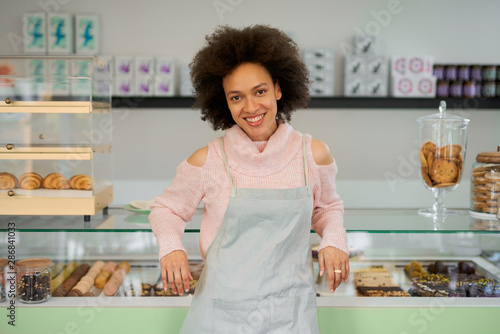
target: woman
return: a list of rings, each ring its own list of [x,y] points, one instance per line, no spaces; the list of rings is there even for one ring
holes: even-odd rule
[[[156,201],[148,218],[159,245],[161,270],[164,287],[169,283],[174,293],[188,291],[191,277],[185,251],[180,240],[186,224],[192,217],[200,201],[205,202],[200,234],[200,247],[205,266],[200,278],[181,333],[318,333],[314,284],[310,268],[310,228],[314,229],[322,238],[319,253],[320,274],[327,272],[332,293],[343,280],[347,280],[349,269],[345,230],[343,226],[343,203],[336,192],[335,179],[337,168],[326,144],[294,130],[288,123],[294,110],[306,107],[308,99],[308,72],[301,58],[297,45],[281,31],[267,26],[258,25],[241,29],[221,26],[207,39],[207,43],[195,56],[190,66],[193,85],[203,120],[209,121],[215,130],[226,130],[225,136],[212,141],[180,164],[173,182]]]

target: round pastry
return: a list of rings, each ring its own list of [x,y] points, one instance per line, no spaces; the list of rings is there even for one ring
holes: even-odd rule
[[[448,160],[434,160],[433,164],[429,171],[430,177],[435,183],[451,183],[457,179],[458,173],[458,169],[457,165],[453,162]]]
[[[437,147],[433,142],[428,141],[422,146],[421,151],[424,155],[424,156],[428,156],[430,152],[434,153],[436,151]]]
[[[30,190],[39,188],[42,184],[43,180],[43,177],[36,173],[32,172],[27,172],[23,174],[22,174],[20,178],[19,179],[19,187],[23,189],[27,189]]]
[[[104,288],[103,291],[107,296],[111,296],[115,295],[127,275],[127,274],[124,269],[116,269],[111,278]]]
[[[459,261],[457,266],[458,268],[458,272],[470,275],[471,274],[475,274],[475,268],[470,265],[467,262],[463,261]]]
[[[18,184],[17,179],[14,175],[6,172],[2,172],[1,174],[0,172],[0,190],[6,190],[14,188],[16,188],[17,184]]]
[[[94,278],[91,277],[87,275],[83,277],[82,277],[80,281],[81,283],[86,282],[88,284],[89,284],[93,285],[94,283]]]
[[[122,269],[127,273],[129,273],[130,269],[130,265],[129,262],[125,261],[122,262],[118,265],[117,269]]]
[[[117,266],[115,262],[113,261],[109,261],[102,267],[102,271],[107,271],[111,273],[112,273],[116,270]]]
[[[51,173],[46,176],[43,181],[42,184],[43,187],[49,189],[59,189],[57,190],[66,189],[70,189],[70,185],[68,181],[62,174],[58,173]]]
[[[105,270],[103,270],[96,278],[94,283],[96,287],[100,289],[104,288],[104,287],[108,281],[111,275],[111,274],[109,271]]]
[[[80,175],[75,175],[70,178],[69,181],[71,188],[79,190],[91,190],[92,188],[92,179],[90,176],[82,174],[78,174]]]

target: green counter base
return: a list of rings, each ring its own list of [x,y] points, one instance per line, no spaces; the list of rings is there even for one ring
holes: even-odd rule
[[[436,307],[410,308],[318,308],[318,314],[321,334],[423,334],[463,333],[494,334],[500,333],[500,308],[448,308],[437,306]],[[1,334],[29,334],[33,333],[54,334],[103,334],[107,333],[140,334],[177,334],[187,313],[187,308],[97,308],[88,307],[82,308],[22,307],[16,308],[15,319],[15,327],[8,324],[8,317],[7,302],[2,307],[0,329]]]

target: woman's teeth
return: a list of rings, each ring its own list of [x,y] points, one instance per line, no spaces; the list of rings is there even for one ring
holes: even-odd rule
[[[251,118],[246,118],[247,121],[252,122],[256,122],[263,118],[264,116],[264,114],[261,114],[261,115]]]

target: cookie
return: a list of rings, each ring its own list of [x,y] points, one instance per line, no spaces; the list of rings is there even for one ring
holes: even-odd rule
[[[498,204],[497,200],[489,200],[491,201],[487,201],[485,202],[486,206],[495,207],[499,206],[498,205]]]
[[[486,202],[488,199],[487,195],[484,193],[479,193],[477,194],[473,197],[473,201],[480,202]]]
[[[430,169],[435,159],[435,154],[434,152],[430,152],[427,156],[427,162],[429,169]]]
[[[482,171],[478,172],[473,172],[472,175],[473,178],[484,177],[484,175],[488,173],[487,171]]]
[[[453,144],[451,145],[446,145],[440,148],[439,151],[439,156],[442,157],[457,157],[459,156],[462,149],[461,145]]]
[[[486,179],[483,177],[476,177],[475,179],[478,184],[483,184],[483,186],[486,182]]]
[[[420,153],[420,158],[421,166],[428,174],[428,166],[427,162],[426,157],[422,151]]]
[[[436,184],[435,187],[440,188],[455,186],[458,183],[454,182],[452,183],[446,183]]]
[[[437,150],[437,146],[432,142],[428,141],[422,147],[420,152],[424,154],[424,156],[428,156],[429,153],[433,153]]]
[[[496,213],[498,212],[498,208],[496,207],[485,206],[482,211],[486,213]]]
[[[489,172],[484,174],[485,181],[487,182],[491,182],[496,183],[494,182],[500,183],[500,175],[499,173],[491,172],[491,171]]]
[[[425,167],[421,167],[421,171],[424,182],[430,187],[433,187],[433,184],[428,174],[428,170],[427,172],[424,168]]]
[[[453,162],[448,160],[442,159],[444,160],[435,160],[432,165],[432,166],[429,170],[429,175],[432,180],[433,181],[438,184],[445,183],[451,183],[456,181],[458,174],[458,169],[457,165]]]
[[[457,164],[458,171],[457,172],[457,177],[455,181],[455,183],[458,183],[461,179],[463,164],[460,160]]]
[[[482,211],[482,210],[485,206],[486,205],[482,202],[474,201],[473,204],[473,208],[471,208],[475,211]]]
[[[487,190],[489,192],[494,191],[492,192],[496,192],[500,191],[500,183],[491,183],[489,182],[484,184],[486,185],[484,186]]]

